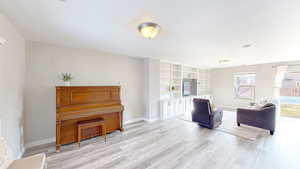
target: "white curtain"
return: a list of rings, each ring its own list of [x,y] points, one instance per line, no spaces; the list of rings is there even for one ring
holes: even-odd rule
[[[280,106],[280,98],[279,100],[280,94],[280,87],[281,89],[283,79],[285,74],[286,74],[288,66],[278,66],[276,72],[275,83],[274,94],[272,102],[276,105],[277,109],[276,110],[276,114],[277,118],[275,119],[279,120],[280,118],[279,119],[281,107]]]
[[[285,73],[286,74],[288,67],[289,66],[278,66],[277,69],[275,81],[275,85],[274,94],[274,99],[278,99],[280,96],[280,89],[282,85],[282,81],[284,77]]]

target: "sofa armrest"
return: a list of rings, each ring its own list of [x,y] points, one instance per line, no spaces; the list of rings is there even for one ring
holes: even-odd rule
[[[42,154],[39,154],[35,155],[20,159],[14,161],[8,168],[9,169],[44,169],[45,165],[46,156],[43,152]]]
[[[248,109],[242,108],[238,108],[237,111],[239,113],[257,113],[261,111],[260,109]]]

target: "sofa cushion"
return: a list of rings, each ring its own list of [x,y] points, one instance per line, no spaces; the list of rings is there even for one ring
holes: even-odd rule
[[[0,137],[0,169],[7,169],[12,162],[13,161],[12,152],[6,141],[3,137]]]

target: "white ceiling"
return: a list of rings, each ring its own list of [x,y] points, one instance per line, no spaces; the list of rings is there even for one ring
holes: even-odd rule
[[[300,60],[300,0],[150,0],[67,0],[63,2],[59,0],[0,0],[0,9],[18,28],[27,40],[37,41],[66,46],[99,50],[131,56],[142,57],[151,57],[203,67],[219,67],[282,61]],[[161,25],[162,31],[157,38],[150,40],[142,38],[137,30],[138,24],[148,21],[155,22]],[[226,65],[217,63],[219,57],[230,57],[232,61]],[[246,44],[252,44],[251,48],[241,48]]]

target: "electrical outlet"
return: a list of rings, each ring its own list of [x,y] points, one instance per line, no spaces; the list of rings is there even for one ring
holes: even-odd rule
[[[0,46],[4,45],[6,41],[6,39],[4,39],[4,38],[0,36]]]

